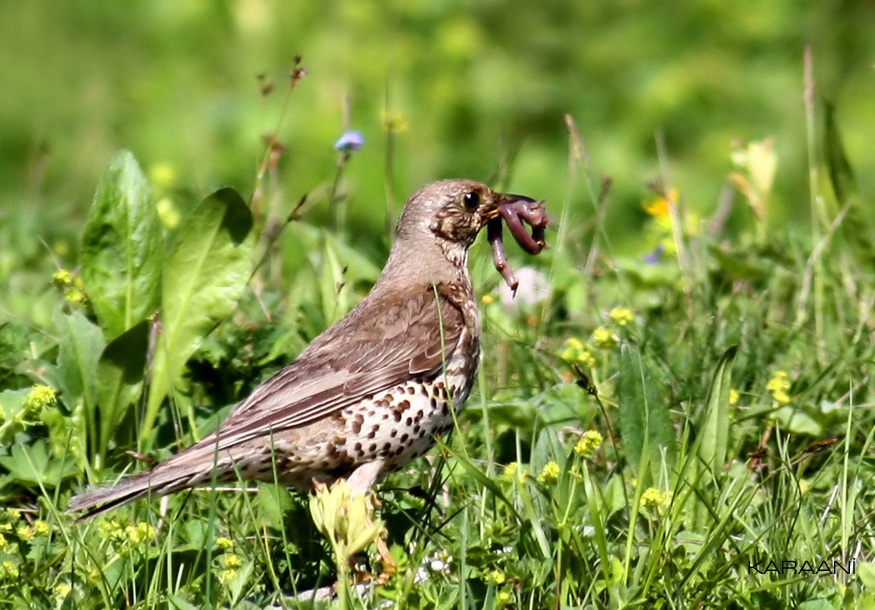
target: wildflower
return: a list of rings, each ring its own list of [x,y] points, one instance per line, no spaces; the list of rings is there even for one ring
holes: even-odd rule
[[[382,114],[383,122],[386,131],[398,133],[406,131],[408,127],[405,116],[401,113],[394,113],[387,110],[384,110]]]
[[[75,277],[67,270],[62,269],[53,274],[52,279],[53,283],[62,291],[64,299],[68,302],[74,304],[84,304],[87,300],[84,285],[80,277]]]
[[[669,212],[670,204],[676,204],[680,198],[677,189],[672,188],[667,191],[658,195],[654,198],[644,202],[643,207],[646,212],[656,218],[660,218],[667,217]]]
[[[616,348],[619,344],[619,338],[608,328],[601,326],[593,330],[592,338],[592,342],[595,347],[603,349],[611,349]]]
[[[618,326],[625,327],[634,321],[634,315],[631,309],[623,307],[613,307],[610,311],[608,315]]]
[[[653,251],[644,256],[645,262],[652,265],[660,261],[665,253],[665,247],[661,244],[657,244]]]
[[[496,602],[501,605],[505,606],[512,603],[513,599],[512,591],[508,589],[501,589],[496,595]]]
[[[145,522],[141,522],[135,525],[128,525],[125,529],[125,535],[128,541],[135,546],[152,539],[155,535],[155,528],[150,524]]]
[[[352,496],[348,482],[344,479],[340,479],[330,487],[323,484],[316,484],[316,494],[310,498],[310,510],[313,521],[319,531],[329,539],[335,554],[338,565],[345,565],[349,558],[376,540],[384,530],[382,521],[373,519],[372,497],[364,495]]]
[[[565,348],[560,356],[562,360],[570,363],[579,362],[583,364],[589,369],[597,367],[597,361],[591,352],[585,348],[583,344],[579,339],[572,337],[565,340]]]
[[[36,520],[33,524],[33,531],[36,536],[46,536],[50,533],[51,529],[48,523],[42,520]]]
[[[643,492],[640,502],[642,506],[655,508],[658,510],[667,504],[670,498],[670,494],[653,487],[650,487]]]
[[[17,529],[16,533],[20,540],[28,542],[34,538],[36,534],[34,527],[29,525],[23,525]]]
[[[67,598],[72,590],[71,584],[64,582],[56,584],[53,590],[56,597],[61,601]]]
[[[152,184],[159,192],[164,192],[172,188],[176,183],[178,179],[178,173],[175,167],[170,162],[160,162],[151,167],[149,173],[149,177]]]
[[[222,549],[228,549],[232,547],[234,543],[230,538],[222,536],[216,539],[216,544]]]
[[[155,205],[157,215],[162,224],[169,229],[177,228],[181,220],[181,215],[172,199],[168,197],[162,197]]]
[[[495,299],[494,295],[490,294],[484,294],[482,298],[481,299],[481,303],[486,306],[490,305],[494,303],[495,303]]]
[[[6,561],[0,562],[0,576],[5,576],[10,579],[14,579],[18,578],[19,574],[19,570],[17,566],[11,561]]]
[[[450,561],[450,556],[448,552],[444,550],[435,553],[429,561],[429,568],[432,572],[444,574],[449,574],[451,570]]]
[[[554,461],[548,461],[537,478],[540,483],[549,484],[554,482],[558,479],[561,472],[559,465]]]
[[[782,370],[778,370],[773,375],[766,385],[766,389],[770,392],[774,401],[782,405],[789,404],[790,398],[788,392],[791,386],[788,374]]]
[[[587,431],[579,438],[574,447],[574,453],[583,458],[589,457],[596,452],[603,442],[603,436],[597,431],[593,430]]]
[[[506,581],[506,577],[504,573],[499,570],[493,570],[486,575],[486,581],[497,585],[501,585]]]
[[[341,152],[349,154],[350,153],[359,150],[364,144],[364,138],[360,132],[353,130],[345,132],[337,141],[334,146],[335,149]]]
[[[503,305],[510,310],[517,310],[524,307],[533,307],[549,299],[551,294],[550,283],[545,274],[532,267],[527,266],[519,269],[515,274],[520,284],[516,292],[503,282],[498,288],[499,297]]]
[[[29,413],[37,413],[46,407],[54,405],[57,401],[57,394],[55,390],[49,386],[40,384],[34,386],[27,395],[24,400],[23,405],[24,410]]]
[[[728,400],[730,406],[735,406],[738,404],[740,397],[740,393],[734,389],[730,389],[729,394]]]
[[[504,468],[502,474],[502,478],[512,480],[520,476],[519,471],[519,466],[518,462],[514,461],[507,464]]]
[[[243,561],[241,557],[233,553],[226,553],[221,556],[220,561],[221,568],[216,575],[222,584],[227,584],[235,579],[239,575],[239,570],[243,565]]]

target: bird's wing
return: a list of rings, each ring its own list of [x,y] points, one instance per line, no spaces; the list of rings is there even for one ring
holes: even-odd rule
[[[411,298],[396,301],[386,309],[385,302],[377,312],[368,306],[358,308],[314,341],[296,360],[260,386],[235,409],[217,432],[219,438],[203,439],[219,449],[227,448],[257,437],[305,425],[411,379],[437,375],[457,345],[465,324],[461,309],[444,296],[429,289]]]

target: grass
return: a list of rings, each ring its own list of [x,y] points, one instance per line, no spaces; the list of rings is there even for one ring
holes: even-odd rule
[[[572,121],[567,200],[548,202],[557,222],[550,237],[552,248],[533,259],[512,256],[515,266],[534,265],[550,295],[529,294],[535,275],[512,304],[502,302],[484,243],[476,244],[471,263],[484,315],[484,360],[479,381],[450,441],[380,485],[378,514],[393,563],[380,557],[373,543],[355,556],[356,570],[371,576],[362,587],[343,589],[343,604],[353,608],[782,607],[826,608],[875,606],[873,551],[873,317],[875,285],[866,235],[872,236],[838,133],[827,121],[823,140],[816,134],[820,109],[810,103],[809,118],[812,229],[808,235],[767,225],[758,208],[768,208],[774,170],[767,142],[737,149],[736,210],[740,231],[696,219],[667,180],[648,204],[650,262],[613,252],[602,221],[611,204],[609,184],[590,175]],[[231,190],[215,192],[187,215],[152,192],[132,155],[122,153],[105,173],[83,234],[80,268],[54,273],[55,290],[41,293],[52,273],[48,255],[9,274],[9,301],[0,311],[1,492],[6,509],[0,516],[0,607],[295,608],[313,604],[302,592],[330,585],[346,570],[344,547],[316,532],[310,500],[273,485],[187,492],[127,506],[80,524],[64,513],[69,496],[88,482],[108,481],[138,466],[128,451],[159,460],[209,431],[232,406],[353,305],[374,280],[383,259],[356,246],[342,226],[330,231],[307,223],[307,208],[327,199],[289,204],[266,156],[249,203]],[[578,200],[591,201],[593,222],[583,227],[568,227],[568,207]],[[326,198],[341,207],[335,183]],[[130,211],[140,214],[136,225],[124,226]]]

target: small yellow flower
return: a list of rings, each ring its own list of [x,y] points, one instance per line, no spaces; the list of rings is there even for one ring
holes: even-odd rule
[[[216,540],[216,544],[222,549],[227,549],[231,548],[234,544],[230,538],[226,537],[218,537]]]
[[[504,573],[499,570],[494,570],[487,574],[486,581],[497,585],[501,585],[506,581],[506,577]]]
[[[589,457],[597,451],[603,442],[603,437],[598,431],[592,430],[587,431],[579,438],[574,447],[574,452],[579,456],[585,458]]]
[[[3,552],[9,545],[9,541],[2,535],[0,535],[0,552]]]
[[[740,393],[734,389],[730,389],[728,398],[730,406],[735,406],[738,404],[740,397]]]
[[[767,383],[766,388],[772,395],[773,400],[778,403],[784,405],[789,403],[791,399],[788,393],[791,386],[788,375],[784,370],[779,370],[774,373],[772,377]]]
[[[517,475],[519,471],[519,466],[518,462],[514,461],[507,464],[504,468],[502,474],[502,478],[513,480]]]
[[[400,133],[406,131],[408,128],[406,118],[403,113],[384,110],[382,113],[383,124],[386,131],[391,132]]]
[[[238,569],[243,566],[243,559],[239,555],[232,553],[226,553],[221,556],[220,561],[221,566],[225,569]]]
[[[56,584],[53,590],[56,596],[60,600],[65,600],[72,590],[71,584],[64,582]]]
[[[173,201],[168,197],[162,197],[156,204],[156,212],[162,224],[169,229],[172,229],[178,226],[181,220],[181,215]]]
[[[176,183],[178,179],[178,173],[175,167],[170,162],[160,162],[151,167],[149,173],[149,177],[152,184],[156,189],[163,192],[173,187]]]
[[[52,282],[59,287],[63,288],[72,285],[73,281],[73,277],[69,271],[64,269],[60,269],[52,275]]]
[[[631,309],[623,307],[613,307],[609,313],[609,317],[619,326],[624,327],[630,324],[634,321],[634,315]]]
[[[483,295],[481,299],[482,304],[486,306],[490,305],[494,303],[495,303],[495,296],[490,293],[488,293]]]
[[[10,579],[16,579],[19,575],[19,570],[17,566],[11,561],[7,561],[0,562],[0,576],[5,576]]]
[[[513,602],[513,598],[512,591],[508,589],[501,589],[496,595],[496,602],[502,606],[506,606]]]
[[[35,535],[40,536],[47,536],[50,532],[50,527],[48,523],[42,520],[36,520],[33,524],[33,528]]]
[[[155,528],[150,524],[145,522],[141,522],[135,525],[128,525],[125,529],[125,536],[129,542],[135,546],[152,539],[155,535]]]
[[[560,356],[565,362],[574,363],[578,362],[583,364],[588,368],[596,368],[597,361],[590,351],[586,349],[582,342],[578,339],[573,337],[565,340],[565,347]]]
[[[670,204],[676,204],[680,198],[677,189],[672,188],[665,193],[644,202],[643,207],[646,212],[652,216],[659,218],[668,216]]]
[[[548,461],[537,478],[540,483],[549,484],[554,482],[558,479],[561,472],[559,465],[554,461]]]
[[[18,528],[16,532],[19,538],[23,541],[28,542],[33,539],[36,533],[33,527],[29,525],[23,525]]]
[[[608,328],[601,326],[593,330],[592,339],[592,344],[596,347],[602,349],[611,349],[616,348],[619,344],[619,338]]]
[[[665,492],[653,487],[650,487],[643,492],[640,502],[644,506],[649,506],[657,509],[658,510],[669,502],[671,495],[667,492]]]
[[[46,407],[56,404],[57,400],[57,394],[55,390],[47,385],[40,384],[32,387],[32,388],[25,398],[23,403],[23,407],[26,412],[33,413],[37,413]]]

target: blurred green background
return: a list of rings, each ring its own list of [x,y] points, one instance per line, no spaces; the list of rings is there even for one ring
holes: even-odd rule
[[[434,178],[454,176],[505,180],[506,187],[570,207],[572,223],[584,223],[594,207],[586,188],[570,181],[565,113],[575,120],[592,174],[614,178],[607,225],[617,247],[636,253],[646,249],[637,230],[646,217],[640,203],[650,195],[645,185],[661,176],[656,134],[664,140],[666,175],[692,209],[707,218],[727,182],[732,141],[773,138],[779,161],[770,219],[807,222],[809,181],[803,89],[803,49],[812,47],[818,93],[837,103],[839,124],[864,193],[875,187],[875,2],[859,0],[810,1],[774,0],[655,2],[624,0],[611,2],[385,1],[158,0],[122,2],[28,0],[0,4],[0,222],[20,223],[23,246],[40,255],[34,233],[47,241],[78,234],[100,173],[118,148],[131,148],[145,169],[182,191],[200,195],[227,183],[249,196],[264,149],[263,136],[276,129],[287,92],[293,55],[300,54],[308,73],[290,97],[277,137],[287,148],[278,173],[289,209],[301,195],[330,185],[338,157],[333,144],[347,127],[362,131],[367,141],[345,171],[342,189],[350,194],[348,218],[361,235],[383,231],[387,206],[387,115],[398,124],[389,190],[398,205],[417,187]],[[328,213],[325,200],[307,214],[318,223]],[[270,96],[261,95],[258,74],[276,87]]]

